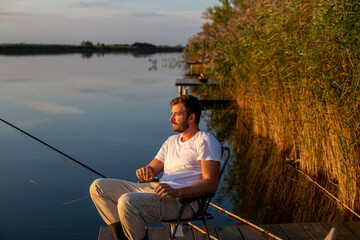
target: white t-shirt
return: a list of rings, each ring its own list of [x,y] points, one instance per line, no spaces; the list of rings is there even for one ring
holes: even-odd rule
[[[207,161],[208,160],[221,161],[221,146],[215,137],[203,131],[198,131],[192,138],[184,142],[181,142],[182,134],[179,134],[171,136],[166,140],[160,149],[155,158],[163,162],[164,164],[164,172],[160,182],[169,184],[172,188],[178,188],[191,185],[202,180],[201,164],[201,160]]]

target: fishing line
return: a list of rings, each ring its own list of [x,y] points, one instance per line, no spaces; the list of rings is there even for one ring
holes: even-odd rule
[[[96,174],[104,178],[106,178],[105,176],[91,168],[77,160],[59,150],[43,141],[30,134],[23,130],[4,120],[0,118],[0,122],[1,121],[10,126],[21,132],[21,133],[26,135],[32,138],[46,146],[57,152],[66,157],[66,159],[69,159],[82,166]]]

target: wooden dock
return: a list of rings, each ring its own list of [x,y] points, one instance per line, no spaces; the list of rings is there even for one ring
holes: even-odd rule
[[[215,80],[209,79],[176,79],[175,84],[175,86],[189,86],[206,85],[216,85],[219,83]]]
[[[183,95],[187,95],[187,89],[183,87],[190,86],[196,86],[203,85],[214,86],[218,84],[216,80],[204,79],[177,79],[175,82],[175,86],[178,86],[178,90],[179,96]]]
[[[289,224],[281,224],[259,225],[262,228],[280,238],[286,240],[324,240],[332,227],[335,227],[337,232],[335,240],[360,240],[360,222],[327,222],[325,223],[315,222],[313,223]],[[273,239],[270,237],[266,236],[266,234],[244,224],[245,225],[227,226],[221,226],[209,227],[210,234],[220,240],[260,240]],[[153,228],[149,228],[149,240],[170,240],[169,231],[168,227],[155,227]],[[206,240],[205,236],[194,229],[190,227],[184,227],[183,231],[184,233],[184,237],[179,237],[178,240]],[[112,240],[114,239],[108,227],[101,227],[98,240]]]
[[[206,79],[202,79],[196,78],[198,79],[177,79],[174,86],[178,86],[178,94],[179,96],[188,94],[187,86],[197,86],[202,85],[215,86],[219,83],[215,80]],[[208,109],[221,108],[229,107],[229,106],[236,101],[232,100],[222,100],[200,99],[200,101],[204,110]]]

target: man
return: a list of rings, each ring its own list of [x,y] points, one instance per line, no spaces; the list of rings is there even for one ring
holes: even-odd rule
[[[162,146],[155,158],[146,166],[137,170],[136,175],[142,183],[135,183],[117,179],[96,179],[90,187],[90,195],[103,220],[107,223],[116,239],[127,239],[138,240],[147,238],[147,233],[144,222],[158,222],[163,220],[176,218],[181,204],[177,198],[190,197],[196,197],[215,192],[217,188],[221,154],[221,147],[218,141],[211,135],[200,130],[198,126],[201,114],[201,104],[195,96],[185,95],[171,100],[172,112],[170,120],[174,131],[180,133],[169,137]],[[197,205],[193,204],[184,209],[183,217],[191,217],[197,210]],[[163,175],[158,184],[151,181],[163,170]]]

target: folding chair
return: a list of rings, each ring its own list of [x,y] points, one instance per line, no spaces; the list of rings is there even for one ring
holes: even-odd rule
[[[202,220],[207,236],[208,240],[210,240],[210,236],[207,225],[207,220],[215,217],[207,212],[209,204],[216,193],[212,193],[204,196],[192,198],[181,198],[180,201],[182,205],[179,211],[178,217],[177,219],[167,220],[161,222],[165,224],[169,224],[169,229],[171,224],[176,224],[173,231],[170,230],[171,240],[174,240],[176,232],[180,224],[185,223],[192,221]],[[230,158],[231,151],[229,147],[222,146],[222,154],[221,152],[222,160],[222,164],[221,168],[219,172],[219,182],[224,172],[228,162]],[[194,215],[193,217],[189,218],[182,218],[182,216],[185,206],[195,201],[198,203],[199,209]]]

